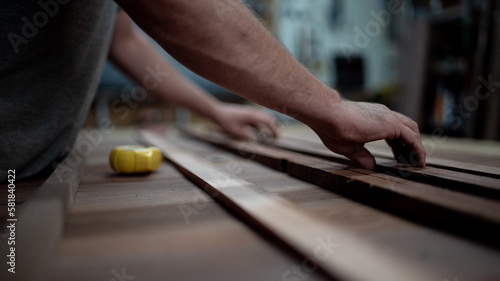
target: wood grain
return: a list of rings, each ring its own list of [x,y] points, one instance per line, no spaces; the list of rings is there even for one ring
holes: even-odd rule
[[[164,161],[155,173],[140,175],[124,175],[113,172],[108,163],[108,156],[114,146],[139,144],[134,138],[131,130],[117,130],[104,138],[102,142],[87,158],[81,183],[65,223],[64,235],[58,243],[56,258],[49,268],[44,280],[51,281],[82,280],[121,280],[113,274],[113,270],[119,273],[123,269],[136,280],[239,280],[243,281],[266,280],[281,280],[281,276],[293,265],[300,264],[303,258],[278,241],[245,224],[193,183],[184,177],[175,167]],[[307,280],[316,281],[332,280],[329,276],[319,269],[309,273]],[[270,170],[266,168],[258,170],[263,173]]]
[[[404,263],[399,263],[398,259],[370,246],[362,241],[353,237],[342,231],[324,224],[313,217],[308,216],[288,202],[260,191],[252,184],[237,177],[215,168],[201,158],[180,149],[171,138],[167,144],[159,135],[148,132],[143,132],[144,142],[160,147],[164,156],[189,178],[195,182],[223,204],[247,220],[267,230],[315,263],[319,264],[323,269],[334,277],[343,280],[432,280],[431,275],[417,268]],[[321,253],[321,246],[326,240],[330,247],[326,252]],[[332,243],[332,239],[339,242]]]
[[[440,168],[455,171],[489,177],[496,178],[500,178],[500,167],[491,166],[487,165],[483,165],[475,163],[469,163],[465,161],[459,161],[429,156],[428,155],[426,162],[428,166]],[[392,159],[393,157],[392,153],[384,149],[375,148],[374,146],[369,149],[375,156],[388,158]]]
[[[184,129],[191,135],[252,159],[263,158],[274,166],[281,162],[281,170],[286,171],[289,175],[321,186],[356,200],[413,220],[422,223],[498,247],[500,243],[497,238],[500,233],[500,204],[495,201],[412,181],[405,179],[361,169],[351,168],[346,165],[320,159],[288,151],[279,150],[254,143],[248,143],[232,140],[200,130],[190,129]]]
[[[460,172],[469,173],[497,178],[500,178],[500,153],[498,143],[486,141],[455,139],[445,136],[440,137],[430,136],[422,136],[429,150],[426,161],[428,166],[436,167]],[[282,136],[307,143],[307,147],[324,148],[323,144],[313,131],[305,125],[288,127],[283,132]],[[393,154],[391,150],[384,141],[378,141],[365,144],[365,146],[374,156],[382,158],[393,159]]]
[[[267,232],[246,221],[186,178],[174,167],[165,161],[155,173],[143,175],[122,175],[112,172],[107,157],[115,145],[137,144],[130,130],[119,129],[106,136],[101,144],[87,157],[80,186],[65,223],[64,233],[57,246],[56,256],[47,271],[46,281],[121,280],[111,273],[124,271],[135,280],[235,280],[245,281],[266,280],[295,280],[324,281],[333,279],[319,268],[312,270],[304,266],[308,261]],[[303,213],[318,220],[324,225],[338,229],[397,259],[399,263],[417,267],[428,273],[435,273],[430,280],[490,280],[499,280],[500,251],[411,221],[358,202],[310,183],[290,177],[285,173],[267,167],[249,159],[250,155],[242,151],[242,157],[215,147],[209,143],[176,135],[173,131],[167,130],[166,142],[175,137],[175,145],[209,162],[210,166],[250,182],[259,190],[290,202]],[[188,221],[180,211],[184,206],[194,210]],[[294,269],[302,270],[302,275],[292,273]],[[333,242],[346,246],[332,237]]]
[[[350,199],[310,183],[296,179],[278,171],[273,171],[254,161],[237,156],[233,153],[214,147],[208,143],[183,137],[181,146],[184,149],[202,157],[216,167],[251,182],[261,190],[271,193],[295,204],[303,211],[329,225],[345,230],[352,236],[356,236],[392,255],[397,256],[400,262],[411,263],[416,262],[426,270],[432,268],[431,272],[440,271],[436,280],[453,280],[455,276],[460,276],[464,280],[496,280],[500,274],[497,265],[500,260],[497,250],[491,247],[487,248],[472,241],[428,227],[422,224],[416,224],[399,216],[388,213]]]
[[[439,186],[445,188],[459,191],[494,199],[500,200],[500,178],[460,172],[454,170],[438,168],[432,166],[428,166],[424,168],[414,167],[410,165],[399,163],[395,160],[386,158],[375,157],[377,164],[377,172],[420,182]],[[332,152],[323,146],[319,146],[314,143],[288,137],[284,137],[272,143],[272,146],[316,157],[349,165],[353,165],[348,158]]]

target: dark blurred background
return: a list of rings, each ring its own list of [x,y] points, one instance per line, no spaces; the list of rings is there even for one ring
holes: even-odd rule
[[[500,0],[292,0],[246,0],[247,4],[254,10],[268,28],[296,58],[325,83],[339,90],[345,98],[361,101],[380,102],[415,119],[425,134],[446,134],[450,136],[500,140]],[[127,112],[120,109],[133,89],[133,84],[108,63],[103,76],[98,96],[87,121],[88,125],[96,124],[98,119],[108,117],[118,125],[129,125],[139,122],[175,122],[200,121],[199,117],[193,116],[186,110],[160,106],[152,99],[141,100],[136,107],[129,107]],[[172,60],[192,79],[221,100],[238,103],[248,103],[242,99],[196,75]],[[278,114],[280,120],[291,121]]]

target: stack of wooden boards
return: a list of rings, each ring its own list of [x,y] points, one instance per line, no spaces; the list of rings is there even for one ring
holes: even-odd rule
[[[475,165],[439,158],[433,159],[427,169],[417,169],[398,164],[387,158],[387,151],[378,151],[378,166],[375,172],[349,167],[345,159],[328,151],[318,143],[294,138],[283,138],[270,145],[239,142],[205,130],[186,129],[184,134],[143,132],[138,141],[130,131],[117,131],[107,136],[86,158],[79,178],[76,168],[65,172],[63,180],[56,181],[54,176],[43,184],[36,182],[20,190],[36,189],[33,195],[26,196],[19,222],[19,267],[13,280],[330,280],[334,278],[338,280],[500,280],[500,254],[498,238],[500,233],[500,162],[491,161],[486,165]],[[154,173],[147,175],[123,176],[112,172],[108,164],[109,153],[115,145],[134,144],[139,142],[160,146],[168,160]]]

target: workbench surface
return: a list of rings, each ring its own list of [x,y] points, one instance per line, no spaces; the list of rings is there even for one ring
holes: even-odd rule
[[[139,144],[133,130],[113,130],[86,155],[78,187],[63,223],[63,230],[54,245],[54,250],[48,255],[42,280],[288,280],[331,280],[331,276],[318,267],[311,268],[304,264],[306,258],[281,241],[230,210],[187,178],[165,160],[156,172],[143,175],[120,175],[111,170],[108,162],[110,150],[117,145]],[[376,248],[397,258],[397,264],[414,265],[430,273],[437,280],[500,280],[500,250],[496,246],[449,232],[360,202],[270,168],[246,158],[172,131],[166,131],[167,140],[170,135],[182,140],[182,148],[210,162],[212,166],[250,182],[266,193],[286,200],[297,206],[301,211],[318,219],[324,223],[342,230]],[[475,148],[473,141],[455,141],[448,139],[449,146],[438,142],[433,157],[458,161],[468,159],[471,163],[500,168],[500,146],[493,142],[483,142]],[[19,211],[32,199],[44,181],[40,180],[17,184],[17,196]],[[308,129],[298,126],[283,129],[283,135],[318,142]],[[374,149],[389,149],[380,143],[367,145]],[[339,241],[335,241],[341,247],[350,247]],[[298,232],[302,225],[295,225]],[[2,209],[2,221],[5,216]]]

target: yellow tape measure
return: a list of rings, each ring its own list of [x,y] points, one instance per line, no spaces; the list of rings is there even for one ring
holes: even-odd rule
[[[109,162],[110,160],[110,166],[116,171],[122,173],[142,173],[155,171],[160,165],[162,158],[160,149],[157,147],[149,147],[133,145],[126,145],[124,146],[118,146],[113,149],[110,155]]]

